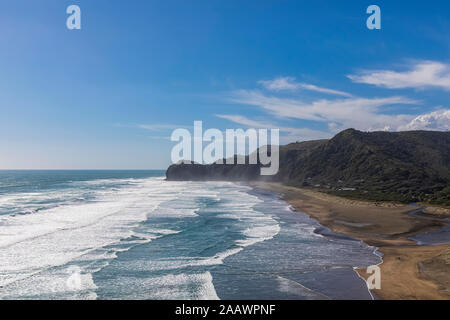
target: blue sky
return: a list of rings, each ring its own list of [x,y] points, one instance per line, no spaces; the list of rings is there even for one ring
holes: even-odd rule
[[[446,1],[223,1],[209,0],[205,1],[45,0],[0,0],[0,169],[162,169],[170,165],[170,151],[174,144],[168,138],[175,127],[192,127],[194,120],[202,120],[205,128],[275,127],[281,129],[282,142],[330,137],[344,128],[353,127],[363,130],[406,130],[411,129],[450,130],[450,60],[450,3]],[[373,3],[381,7],[382,30],[367,30],[365,9]],[[74,3],[82,10],[82,30],[66,29],[66,8]]]

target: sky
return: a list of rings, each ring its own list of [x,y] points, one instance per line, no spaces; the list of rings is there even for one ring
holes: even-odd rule
[[[203,1],[163,0],[130,1],[122,0],[0,0],[0,169],[165,169],[170,163],[171,148],[176,144],[169,139],[175,128],[192,128],[194,121],[203,121],[203,129],[279,128],[282,143],[332,137],[341,130],[351,128],[367,131],[434,130],[450,130],[450,1],[323,1],[207,0]],[[366,25],[368,5],[377,4],[381,10],[381,30],[369,30]],[[81,10],[81,30],[68,30],[66,8],[77,4]]]

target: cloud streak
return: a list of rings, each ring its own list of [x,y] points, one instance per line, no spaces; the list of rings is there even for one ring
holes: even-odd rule
[[[391,89],[416,88],[414,89],[437,88],[446,90],[450,90],[450,65],[434,61],[422,61],[412,66],[410,70],[401,72],[388,70],[366,70],[357,75],[348,75],[347,77],[354,82],[368,84]]]
[[[222,118],[241,125],[258,129],[263,128],[275,128],[277,127],[268,122],[252,120],[245,117],[241,115],[234,115],[216,114],[216,117]]]
[[[330,89],[321,87],[315,85],[303,83],[299,83],[295,81],[296,79],[292,77],[279,77],[272,80],[262,80],[257,82],[265,88],[271,91],[289,91],[302,90],[300,89],[318,92],[328,94],[341,96],[348,97],[353,96],[349,93],[337,90]]]
[[[262,128],[267,129],[279,129],[282,134],[285,134],[279,139],[283,143],[287,143],[295,141],[330,138],[332,134],[330,132],[310,129],[308,128],[295,128],[277,125],[263,121],[256,121],[248,118],[241,115],[228,115],[218,114],[217,117],[228,120],[248,128],[253,128],[258,129]]]
[[[379,130],[389,128],[395,128],[412,120],[413,116],[407,115],[389,115],[381,113],[383,106],[399,105],[418,104],[418,101],[399,96],[395,96],[382,98],[361,98],[357,97],[331,100],[327,99],[322,99],[311,102],[306,102],[299,99],[282,98],[273,96],[266,95],[256,90],[241,90],[234,93],[231,100],[236,103],[255,106],[280,119],[297,119],[315,121],[331,124],[335,131],[345,128],[352,127],[363,130]]]

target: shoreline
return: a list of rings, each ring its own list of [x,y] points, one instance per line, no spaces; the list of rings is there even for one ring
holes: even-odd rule
[[[427,210],[419,215],[410,215],[414,209],[409,205],[386,202],[380,203],[361,200],[353,200],[323,193],[313,190],[287,186],[277,183],[267,183],[251,182],[250,186],[276,193],[296,210],[306,214],[317,220],[320,224],[333,232],[360,240],[373,247],[382,254],[382,261],[379,265],[381,272],[381,290],[371,290],[376,296],[384,300],[397,299],[441,299],[450,300],[450,244],[430,245],[420,245],[410,238],[417,235],[443,228],[450,225],[449,216],[445,210]],[[369,276],[364,269],[354,268],[361,278],[365,279]]]

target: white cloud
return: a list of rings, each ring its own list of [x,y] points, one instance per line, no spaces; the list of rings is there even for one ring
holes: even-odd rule
[[[349,97],[353,96],[351,94],[341,91],[325,88],[319,87],[315,85],[303,83],[299,83],[295,81],[296,79],[292,77],[281,77],[271,80],[264,80],[257,82],[262,85],[267,89],[273,91],[292,91],[301,89],[319,92],[329,94]]]
[[[298,85],[299,84],[295,83],[295,78],[291,77],[280,77],[272,80],[262,80],[258,82],[259,84],[263,85],[266,89],[275,91],[290,90],[296,90],[298,89]]]
[[[300,84],[301,86],[301,88],[313,91],[324,93],[331,94],[348,97],[351,97],[352,95],[348,93],[341,91],[330,89],[320,87],[310,84]]]
[[[243,126],[257,129],[261,128],[270,129],[279,129],[283,135],[279,138],[281,143],[287,143],[295,141],[299,141],[319,139],[329,138],[333,135],[330,132],[315,130],[307,128],[296,128],[281,126],[266,122],[252,120],[240,115],[215,115],[218,117],[223,118]]]
[[[233,92],[230,98],[232,102],[258,107],[279,121],[290,119],[298,119],[321,123],[328,128],[322,131],[305,128],[295,128],[284,126],[277,126],[270,122],[249,119],[240,115],[216,115],[219,117],[248,127],[259,128],[278,128],[284,133],[285,141],[308,140],[326,138],[344,129],[353,128],[365,131],[437,130],[442,131],[450,131],[450,110],[444,109],[421,115],[415,115],[391,112],[399,105],[413,105],[420,104],[420,101],[401,96],[391,96],[379,98],[366,98],[353,96],[345,92],[318,87],[313,85],[296,82],[292,77],[284,77],[268,81],[260,81],[258,82],[273,93],[257,90],[240,90]],[[427,61],[413,65],[413,69],[407,72],[381,71],[367,71],[357,76],[347,76],[356,82],[372,84],[389,88],[415,88],[438,87],[450,90],[450,65]],[[338,95],[341,96],[333,99],[318,99],[311,101],[300,98],[285,97],[275,93],[284,90],[298,90],[301,89],[312,90],[318,92]]]
[[[226,119],[233,122],[247,127],[258,128],[275,128],[275,126],[274,125],[267,122],[252,120],[240,115],[229,115],[217,114],[216,116],[223,119]]]
[[[407,124],[403,126],[399,127],[399,130],[429,130],[446,131],[450,131],[450,109],[444,109],[436,111],[426,114],[420,115],[415,118]]]
[[[323,122],[330,124],[335,132],[345,128],[353,127],[362,130],[376,130],[388,127],[396,128],[412,120],[414,116],[408,115],[390,115],[382,113],[383,107],[399,104],[417,104],[418,101],[403,97],[396,96],[383,98],[357,98],[359,97],[332,100],[324,99],[317,100],[309,103],[298,99],[281,98],[272,96],[267,96],[258,91],[250,91],[243,90],[235,92],[232,98],[233,102],[256,106],[279,118],[284,118],[308,120]]]
[[[433,61],[424,61],[414,64],[411,69],[407,71],[400,72],[388,70],[367,70],[358,75],[347,75],[354,82],[374,85],[391,89],[410,88],[423,89],[433,87],[440,88],[446,90],[450,90],[450,65]]]

